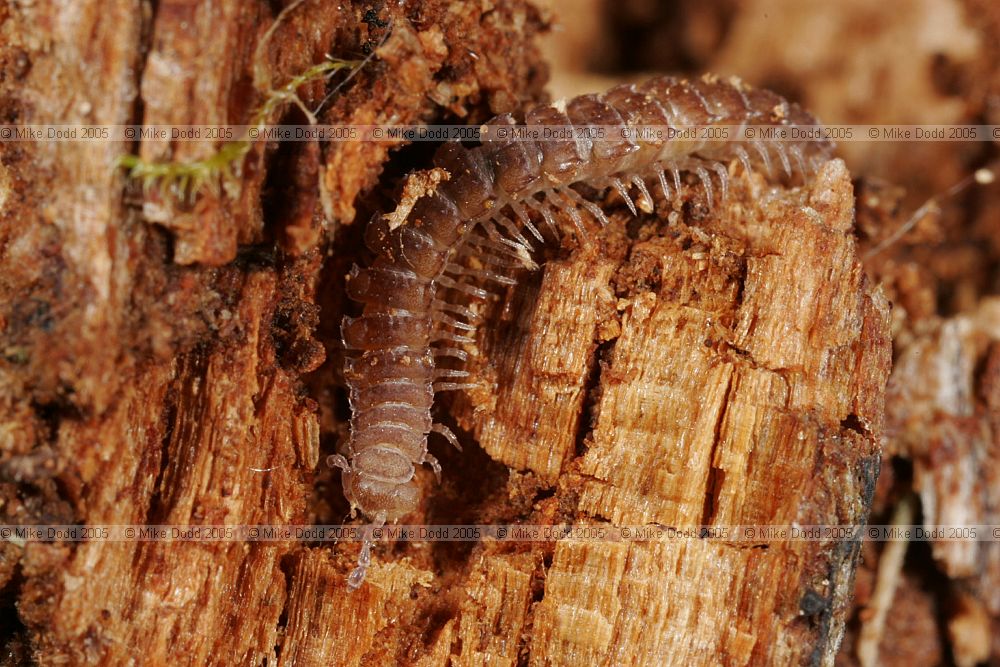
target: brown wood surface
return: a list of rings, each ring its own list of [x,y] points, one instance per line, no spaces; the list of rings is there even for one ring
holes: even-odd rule
[[[238,173],[239,193],[205,191],[190,203],[156,187],[143,191],[113,167],[117,156],[134,150],[147,159],[189,160],[211,154],[215,143],[41,142],[0,145],[0,518],[2,523],[336,524],[346,513],[337,475],[321,463],[347,428],[336,341],[345,271],[360,255],[359,228],[373,210],[391,203],[391,181],[426,162],[419,146],[396,152],[385,144],[255,145]],[[585,244],[550,250],[544,271],[527,275],[486,309],[471,364],[478,388],[442,401],[441,413],[459,430],[466,452],[441,452],[445,483],[421,471],[425,502],[410,522],[630,525],[825,524],[864,521],[875,484],[890,354],[888,304],[861,271],[853,234],[854,190],[843,162],[833,161],[808,185],[791,189],[733,171],[731,200],[708,210],[697,187],[634,222],[619,199],[602,201],[615,223]],[[762,544],[694,540],[671,542],[500,542],[379,545],[366,586],[350,595],[343,580],[357,556],[358,544],[248,543],[0,544],[4,660],[54,664],[275,664],[561,665],[832,664],[850,603],[859,545],[818,541]],[[262,47],[280,2],[11,2],[0,7],[0,114],[15,123],[201,123],[246,121],[267,91],[330,54],[354,59],[385,34],[362,20],[367,3],[306,1],[291,8]],[[328,123],[476,121],[541,100],[545,71],[534,42],[549,16],[526,2],[410,2],[380,15],[393,21],[392,35],[320,116]],[[289,103],[268,122],[303,122]],[[297,91],[313,107],[325,93],[321,85]]]

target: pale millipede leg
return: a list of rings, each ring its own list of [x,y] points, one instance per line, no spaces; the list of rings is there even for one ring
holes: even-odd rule
[[[466,351],[458,348],[448,347],[434,347],[432,350],[432,354],[436,357],[447,357],[456,358],[462,361],[468,361],[469,355]]]
[[[799,170],[803,177],[807,176],[807,171],[805,162],[800,148],[797,144],[793,144],[790,149],[790,152]]]
[[[364,538],[357,566],[349,575],[347,579],[347,587],[349,591],[354,591],[358,589],[364,581],[368,568],[371,563],[371,549],[374,541],[373,534],[374,529],[382,527],[385,524],[386,516],[384,512],[380,512],[375,518],[371,524],[365,528]]]
[[[728,198],[728,180],[729,176],[726,167],[720,162],[713,162],[711,166],[719,178],[721,191],[722,201],[726,201]]]
[[[659,183],[663,192],[665,200],[669,203],[672,199],[670,189],[667,179],[666,172],[663,168],[657,170]]]
[[[636,188],[639,190],[640,196],[637,200],[637,205],[640,210],[647,214],[653,213],[653,199],[643,179],[637,175],[631,179]]]
[[[431,430],[444,436],[449,442],[453,446],[459,451],[463,451],[462,447],[457,437],[451,429],[444,424],[434,423]]]
[[[714,195],[711,181],[711,177],[707,169],[702,166],[696,167],[695,172],[700,180],[705,190],[708,204],[710,208],[714,200]]]
[[[546,192],[546,196],[553,205],[566,211],[573,222],[582,243],[587,241],[589,237],[581,216],[573,201],[566,195],[563,188]]]
[[[434,392],[447,391],[454,391],[474,388],[478,386],[476,383],[466,383],[444,382],[434,382],[433,386]]]
[[[765,171],[769,177],[773,174],[769,155],[764,144],[759,140],[751,142],[751,145],[758,153],[764,165]]]
[[[505,286],[512,286],[517,284],[516,279],[501,275],[491,271],[479,269],[472,269],[453,263],[446,264],[446,271],[454,275],[463,276],[468,276],[487,280],[491,280]]]
[[[556,239],[560,238],[559,230],[551,210],[550,211],[545,202],[541,202],[533,198],[528,198],[526,202],[529,208],[539,213],[542,217]]]
[[[784,145],[780,142],[775,144],[775,150],[787,177],[791,177],[792,173],[791,166]]]
[[[432,306],[436,309],[441,311],[450,312],[465,318],[471,323],[477,322],[482,318],[476,312],[462,305],[449,303],[440,299],[433,299]]]
[[[611,184],[626,203],[633,216],[637,216],[637,210],[635,204],[628,193],[627,188],[620,178],[615,177],[610,180]]]
[[[461,344],[470,344],[475,341],[470,337],[460,335],[445,331],[438,331],[433,337],[432,342],[446,341]]]
[[[489,298],[490,292],[474,286],[459,282],[446,275],[443,275],[438,278],[438,282],[444,287],[448,289],[454,289],[461,292],[478,299],[485,300]]]
[[[736,154],[743,167],[745,172],[748,176],[753,173],[752,166],[749,155],[745,148],[738,144],[735,148]]]
[[[521,244],[516,241],[506,237],[496,228],[495,218],[488,218],[478,222],[481,229],[486,232],[488,238],[496,244],[509,247],[515,252],[528,254],[533,249],[529,246],[527,249]]]
[[[463,251],[466,246],[474,247],[486,251],[494,252],[505,257],[517,258],[518,256],[515,250],[508,245],[478,234],[470,234],[463,244]],[[463,256],[471,253],[459,251],[459,252]]]
[[[443,378],[464,378],[469,377],[470,373],[464,370],[455,369],[437,368],[434,372],[434,378],[435,380]]]
[[[441,477],[442,469],[440,464],[435,457],[428,452],[425,452],[421,463],[425,463],[429,465],[435,475],[437,483],[441,484]]]
[[[434,321],[459,330],[468,331],[475,331],[476,327],[474,325],[463,322],[444,313],[437,311],[432,315]]]
[[[539,230],[531,221],[527,211],[519,202],[512,202],[511,207],[524,226],[539,242],[544,243],[545,241]]]
[[[495,248],[496,252],[502,254],[504,258],[508,258],[505,266],[513,268],[525,268],[529,270],[536,270],[538,266],[532,257],[532,249],[528,246],[517,245],[507,245]]]
[[[498,214],[495,219],[514,240],[518,245],[523,247],[529,253],[536,250],[529,240],[518,230],[515,222],[503,214]]]
[[[537,268],[530,256],[516,255],[513,250],[506,246],[498,246],[488,239],[467,240],[460,254],[461,258],[469,255],[470,249],[479,251],[476,256],[491,266],[504,269]]]
[[[600,206],[584,198],[577,192],[568,186],[563,191],[564,196],[566,196],[579,206],[590,212],[595,219],[597,219],[602,226],[607,226],[610,222]]]
[[[671,169],[670,169],[674,185],[675,191],[679,196],[681,189],[681,183],[680,170],[675,162],[671,162]]]

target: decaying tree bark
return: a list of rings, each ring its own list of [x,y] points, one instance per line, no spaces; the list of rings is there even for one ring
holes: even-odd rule
[[[677,526],[750,524],[801,525],[863,522],[877,472],[877,449],[872,438],[879,428],[883,385],[888,369],[887,305],[868,288],[854,256],[851,228],[852,194],[843,165],[831,162],[808,191],[767,196],[760,182],[740,191],[741,202],[688,226],[675,220],[631,243],[617,237],[605,256],[580,255],[546,267],[533,312],[518,308],[509,328],[497,327],[486,334],[483,374],[495,379],[497,390],[480,404],[470,401],[458,414],[493,459],[532,471],[540,485],[556,484],[556,496],[536,505],[530,521],[566,521]],[[812,543],[769,545],[768,549],[694,541],[680,544],[557,544],[544,575],[544,595],[533,611],[529,649],[532,663],[688,664],[788,664],[832,661],[850,595],[855,545]]]
[[[0,516],[3,524],[278,524],[339,522],[346,509],[336,476],[319,463],[344,433],[344,397],[338,387],[337,327],[344,308],[342,275],[361,254],[360,227],[402,171],[423,166],[420,146],[401,151],[375,143],[254,145],[241,166],[238,189],[202,190],[190,202],[163,187],[141,190],[113,165],[132,149],[146,159],[188,161],[213,153],[215,142],[106,144],[41,141],[0,145]],[[411,522],[633,525],[829,524],[865,522],[877,476],[884,388],[890,365],[888,304],[863,276],[852,235],[854,193],[843,162],[833,161],[799,189],[770,186],[760,175],[734,177],[730,201],[708,210],[696,189],[634,222],[618,200],[603,201],[614,221],[592,247],[559,249],[539,275],[526,274],[486,314],[471,365],[481,386],[442,408],[462,430],[465,454],[444,453],[445,484],[421,472],[425,503]],[[842,634],[860,545],[841,542],[688,541],[413,543],[379,546],[367,585],[348,595],[343,578],[357,557],[358,544],[249,543],[0,543],[5,653],[44,664],[637,664],[831,664]],[[324,123],[475,121],[540,100],[544,73],[534,43],[547,18],[527,2],[406,2],[378,9],[388,28],[366,19],[366,3],[292,2],[275,26],[276,2],[18,2],[0,8],[2,117],[13,123],[118,123],[167,124],[244,122],[266,94],[329,54],[347,58],[377,46],[376,57],[352,75],[320,116]],[[316,82],[297,92],[314,109],[329,90]],[[303,121],[287,103],[267,122]]]

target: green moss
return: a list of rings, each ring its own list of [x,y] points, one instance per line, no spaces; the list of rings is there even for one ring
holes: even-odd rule
[[[221,185],[228,191],[238,191],[237,172],[240,163],[250,151],[254,141],[246,137],[223,144],[215,153],[206,158],[191,162],[148,162],[135,155],[125,155],[118,159],[118,167],[127,169],[129,177],[141,182],[144,190],[156,187],[170,189],[177,198],[189,201],[206,186],[218,194]],[[247,125],[263,131],[266,127],[268,118],[284,104],[292,103],[302,109],[311,124],[315,124],[315,117],[298,96],[297,89],[303,85],[319,80],[340,70],[359,67],[364,61],[333,59],[328,59],[306,70],[293,78],[283,86],[269,92],[262,103],[254,112]]]

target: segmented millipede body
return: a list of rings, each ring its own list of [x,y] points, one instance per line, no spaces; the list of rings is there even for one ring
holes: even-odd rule
[[[374,218],[365,232],[365,242],[376,257],[368,268],[353,267],[347,283],[348,296],[363,305],[362,315],[343,319],[342,335],[346,353],[344,375],[351,396],[351,433],[345,456],[335,455],[330,462],[342,469],[345,498],[376,525],[397,520],[415,509],[419,500],[414,466],[428,464],[440,478],[440,466],[426,447],[429,433],[436,430],[457,445],[454,434],[431,420],[435,391],[463,388],[466,372],[436,364],[443,356],[463,361],[476,316],[449,294],[481,299],[488,293],[464,279],[467,275],[511,285],[504,268],[533,267],[533,245],[559,235],[552,212],[563,212],[585,238],[585,224],[608,223],[603,210],[571,187],[575,184],[615,189],[635,214],[634,191],[641,209],[651,210],[649,187],[660,187],[668,200],[680,193],[682,171],[696,176],[711,202],[715,185],[725,199],[728,185],[727,164],[738,159],[745,170],[762,167],[767,174],[779,162],[788,175],[809,176],[832,154],[832,143],[821,141],[768,142],[746,139],[739,130],[730,139],[709,141],[689,134],[652,137],[628,131],[650,126],[711,128],[761,126],[816,126],[815,118],[772,92],[710,77],[694,80],[660,77],[641,85],[619,85],[602,94],[583,95],[560,104],[537,106],[518,119],[507,113],[488,122],[487,140],[472,149],[453,142],[440,147],[433,162],[450,176],[416,201],[403,223],[394,226],[386,215]],[[557,140],[534,140],[511,130],[558,126],[571,131]],[[370,540],[365,541],[359,563],[347,581],[352,590],[362,583],[370,558]],[[614,128],[597,141],[577,129]],[[472,252],[478,260],[471,269],[467,260]]]

